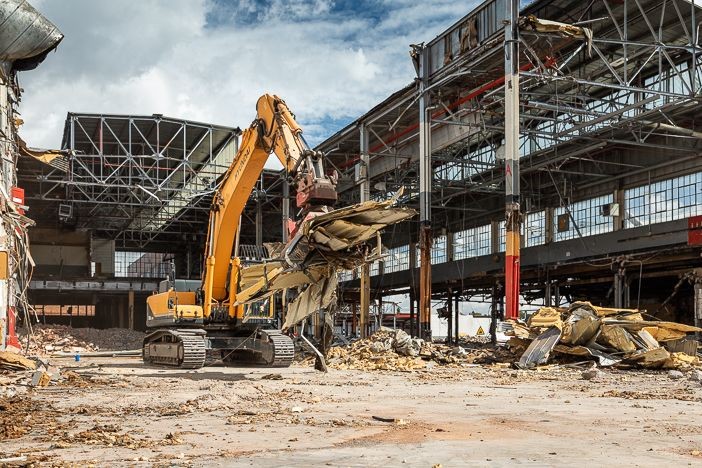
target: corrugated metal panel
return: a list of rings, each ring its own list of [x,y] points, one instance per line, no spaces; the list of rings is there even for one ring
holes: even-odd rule
[[[55,48],[63,38],[63,35],[56,26],[35,9],[25,0],[3,0],[0,4],[0,60],[7,62],[14,62],[14,70],[26,70],[35,68],[45,58],[46,54]]]

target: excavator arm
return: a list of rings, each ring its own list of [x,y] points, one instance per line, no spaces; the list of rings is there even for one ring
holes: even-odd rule
[[[322,154],[309,148],[302,135],[302,130],[284,101],[275,95],[266,94],[260,97],[257,103],[257,116],[249,128],[243,132],[239,149],[233,162],[225,174],[219,188],[214,196],[211,208],[205,252],[205,269],[202,286],[203,316],[208,319],[215,308],[232,317],[237,314],[235,305],[236,285],[240,263],[237,257],[231,258],[240,225],[240,218],[245,206],[270,154],[274,153],[287,171],[289,179],[296,187],[296,204],[305,214],[323,205],[332,204],[337,200],[336,175],[327,176],[324,171]]]

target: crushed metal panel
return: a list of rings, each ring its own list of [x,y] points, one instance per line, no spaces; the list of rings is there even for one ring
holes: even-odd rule
[[[557,327],[551,327],[543,333],[533,340],[516,365],[520,368],[524,369],[528,369],[538,365],[546,363],[551,351],[561,338],[562,331]]]
[[[664,345],[667,350],[672,353],[676,353],[681,352],[693,356],[697,355],[699,343],[694,339],[680,339],[676,340],[665,341]]]
[[[660,346],[653,336],[645,330],[641,329],[637,333],[638,338],[644,343],[646,348],[651,349],[659,348]]]
[[[635,363],[646,368],[656,368],[663,367],[670,357],[670,353],[662,347],[650,350],[640,350],[625,357],[624,361]]]
[[[571,315],[565,321],[563,325],[563,342],[567,344],[580,345],[588,343],[598,332],[600,325],[600,321],[592,310],[588,308],[578,306],[578,307],[571,307]]]
[[[55,49],[64,37],[56,26],[34,8],[25,0],[3,0],[0,4],[0,61],[13,62],[14,70],[30,70],[36,68],[51,50]]]
[[[658,327],[670,331],[687,333],[702,332],[702,328],[675,322],[657,321],[639,321],[621,320],[614,318],[606,318],[602,321],[608,324],[619,325],[629,330],[639,330],[645,327]]]
[[[612,366],[622,361],[611,355],[602,351],[582,346],[568,346],[559,344],[554,347],[554,351],[563,354],[584,357],[595,357],[597,360],[599,365],[603,367]]]
[[[600,334],[597,340],[601,343],[609,346],[619,351],[627,353],[634,352],[637,348],[636,344],[632,339],[631,335],[623,328],[615,325],[602,325],[600,329]]]
[[[338,275],[333,275],[321,281],[312,284],[295,299],[288,307],[285,320],[282,329],[287,329],[297,324],[315,312],[328,307],[337,300],[336,292],[338,284]]]
[[[69,152],[65,150],[41,149],[29,148],[24,140],[17,134],[16,139],[18,145],[19,153],[22,155],[31,157],[41,162],[57,169],[63,172],[68,172],[69,166],[68,155],[69,157]]]
[[[685,338],[686,334],[685,332],[656,327],[654,326],[646,326],[641,329],[648,332],[655,340],[659,342],[676,341]]]
[[[528,321],[528,326],[531,327],[547,328],[553,326],[560,328],[562,328],[563,324],[561,317],[561,310],[551,307],[542,307],[537,310],[537,312],[530,317]]]

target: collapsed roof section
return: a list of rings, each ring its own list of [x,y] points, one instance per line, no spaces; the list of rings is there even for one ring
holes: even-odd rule
[[[10,69],[4,70],[7,72],[13,70],[18,71],[34,69],[43,61],[48,53],[56,48],[64,36],[55,25],[35,9],[25,0],[4,0],[0,5],[0,61],[11,64]]]

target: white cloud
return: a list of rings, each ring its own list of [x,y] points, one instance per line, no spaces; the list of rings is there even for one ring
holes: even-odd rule
[[[240,1],[230,6],[221,0],[154,0],[97,2],[93,0],[33,0],[33,4],[66,34],[63,43],[35,70],[19,75],[25,90],[20,110],[26,123],[21,133],[30,146],[59,147],[66,112],[150,114],[158,113],[174,117],[245,127],[253,120],[255,100],[264,92],[274,92],[287,100],[313,144],[337,131],[328,122],[355,118],[413,78],[413,70],[407,54],[409,42],[428,41],[479,3],[475,0],[421,2],[394,0],[368,3],[378,15],[336,10],[330,0],[298,0]]]

